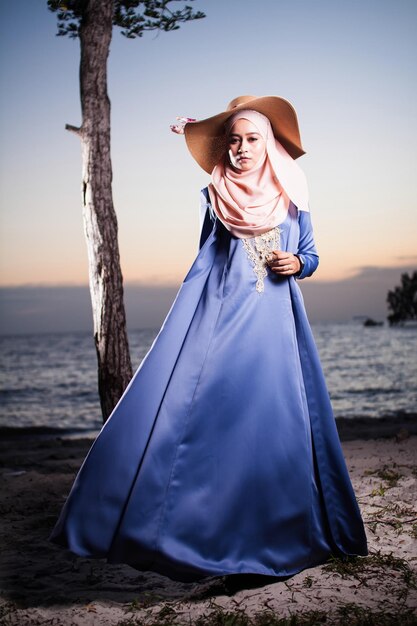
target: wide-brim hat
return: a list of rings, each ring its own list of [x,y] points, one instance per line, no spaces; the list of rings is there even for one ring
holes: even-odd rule
[[[202,168],[210,174],[227,150],[227,139],[224,125],[227,120],[240,109],[249,109],[264,114],[270,121],[275,136],[291,156],[295,159],[305,154],[301,141],[296,111],[290,102],[281,97],[273,96],[256,97],[252,96],[239,96],[230,102],[225,111],[206,119],[186,124],[184,130],[187,145],[193,157]]]

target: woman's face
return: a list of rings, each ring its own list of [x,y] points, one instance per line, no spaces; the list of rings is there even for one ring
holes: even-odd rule
[[[228,138],[229,150],[229,156],[231,164],[237,169],[243,171],[249,171],[257,165],[265,153],[266,147],[266,143],[256,126],[247,119],[239,118],[234,124],[230,130]]]

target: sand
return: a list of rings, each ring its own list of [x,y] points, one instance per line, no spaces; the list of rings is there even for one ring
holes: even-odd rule
[[[404,430],[392,438],[343,441],[342,445],[353,484],[366,526],[370,555],[365,558],[356,558],[344,564],[337,561],[306,570],[285,581],[242,583],[243,588],[232,589],[225,586],[221,578],[210,578],[200,583],[179,583],[153,573],[142,573],[124,565],[109,565],[105,561],[80,558],[49,543],[47,539],[80,465],[91,444],[91,440],[36,436],[23,431],[4,433],[0,446],[2,455],[1,524],[1,581],[0,624],[22,626],[33,624],[106,626],[120,624],[244,624],[225,617],[229,613],[254,622],[256,613],[270,616],[269,624],[273,624],[272,618],[316,612],[316,616],[328,616],[326,623],[360,624],[351,616],[374,615],[372,624],[417,624],[417,443],[417,437]]]

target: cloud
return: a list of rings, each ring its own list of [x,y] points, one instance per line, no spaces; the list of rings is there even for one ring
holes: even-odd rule
[[[87,286],[61,286],[29,286],[0,288],[0,326],[2,334],[86,331],[92,331],[92,317],[89,290]],[[298,281],[304,297],[309,318],[313,322],[342,322],[351,320],[355,316],[368,316],[381,320],[385,319],[387,314],[386,299],[387,292],[398,284],[402,273],[413,271],[412,266],[394,267],[362,267],[355,276],[340,281],[321,281],[316,278]],[[125,301],[129,329],[148,328],[159,329],[177,293],[179,285],[128,283],[125,286]]]
[[[2,334],[87,331],[92,331],[92,319],[90,295],[88,286],[24,286],[20,287],[6,287],[0,288],[0,328]],[[162,323],[175,297],[178,287],[171,285],[160,285],[152,286],[140,284],[126,284],[125,289],[125,302],[127,313],[128,325],[131,329],[142,328],[158,328]]]
[[[342,280],[334,281],[304,280],[299,282],[304,297],[309,318],[313,322],[327,322],[348,321],[355,317],[362,316],[368,316],[383,321],[387,315],[386,297],[389,290],[400,284],[401,273],[415,271],[413,267],[409,266],[395,267],[377,267],[367,266],[359,269],[356,275]]]
[[[407,261],[415,263],[417,263],[417,255],[407,255],[405,256],[400,256],[394,257],[398,260],[403,261]]]

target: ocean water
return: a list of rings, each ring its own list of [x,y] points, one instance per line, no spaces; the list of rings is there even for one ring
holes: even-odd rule
[[[0,336],[0,426],[17,427],[39,426],[62,429],[74,433],[95,433],[102,426],[97,390],[96,358],[92,335],[85,333]],[[417,328],[364,327],[357,322],[346,324],[331,324],[313,325],[313,331],[321,359],[336,417],[354,418],[360,416],[377,417],[417,411]],[[135,370],[149,349],[158,330],[138,330],[129,333],[132,360]]]

